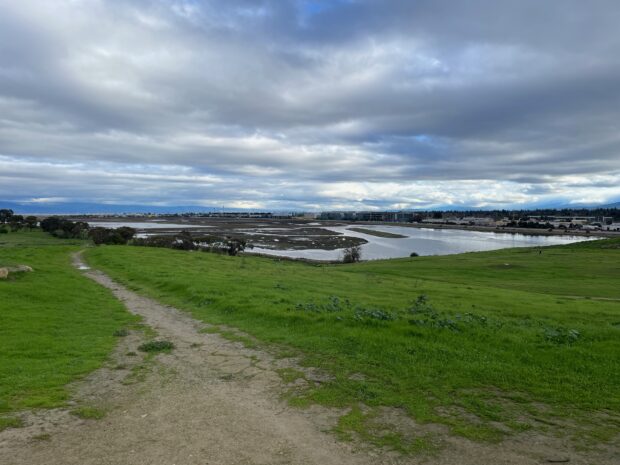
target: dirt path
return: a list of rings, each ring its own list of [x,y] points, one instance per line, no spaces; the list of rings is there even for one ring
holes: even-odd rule
[[[123,338],[110,363],[75,386],[74,392],[79,403],[106,409],[107,415],[101,420],[82,420],[62,409],[25,414],[26,427],[0,432],[0,465],[7,465],[113,465],[154,465],[333,464],[389,464],[412,463],[462,464],[535,464],[566,457],[558,448],[558,444],[537,443],[530,437],[523,437],[501,446],[474,444],[458,438],[448,439],[441,455],[432,457],[405,457],[339,442],[333,435],[325,431],[334,425],[339,412],[317,407],[306,410],[290,408],[278,398],[284,387],[276,370],[291,363],[258,350],[252,350],[213,334],[200,333],[205,325],[172,308],[138,295],[115,282],[99,271],[85,270],[85,275],[106,287],[133,313],[141,316],[146,324],[158,332],[159,337],[173,342],[176,348],[169,354],[160,354],[150,363],[139,356],[129,356],[142,341],[139,333]],[[570,464],[589,463],[584,457],[572,456]],[[74,265],[85,268],[77,255]]]

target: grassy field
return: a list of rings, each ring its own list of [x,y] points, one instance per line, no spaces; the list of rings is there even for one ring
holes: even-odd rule
[[[353,432],[379,443],[390,443],[403,450],[420,444],[420,438],[406,439],[398,435],[374,434],[382,407],[394,407],[420,421],[446,424],[453,433],[480,440],[498,440],[511,433],[531,429],[571,435],[587,444],[612,440],[620,431],[620,245],[619,239],[543,249],[516,249],[438,257],[423,257],[345,265],[316,265],[254,257],[228,257],[213,254],[121,246],[109,246],[88,250],[88,261],[133,289],[190,312],[195,317],[210,323],[237,327],[285,354],[297,353],[306,365],[318,367],[331,374],[334,379],[312,388],[291,392],[289,401],[301,406],[313,403],[352,408],[336,428],[344,437]],[[282,376],[289,379],[298,376],[288,371]]]
[[[62,405],[68,399],[67,384],[101,366],[115,344],[114,331],[135,320],[109,292],[80,274],[70,263],[70,254],[84,247],[84,241],[59,240],[41,232],[0,234],[0,266],[23,264],[31,266],[35,272],[11,275],[8,280],[0,280],[0,429],[6,426],[18,426],[18,421],[10,415],[19,409],[38,407],[48,408]]]

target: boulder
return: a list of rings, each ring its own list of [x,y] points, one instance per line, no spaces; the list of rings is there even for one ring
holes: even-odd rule
[[[32,272],[33,270],[30,266],[24,265],[17,265],[19,266],[11,267],[7,267],[7,271],[11,273],[22,272]]]
[[[32,272],[33,270],[34,269],[29,266],[25,265],[19,265],[11,267],[8,266],[4,267],[0,267],[0,279],[7,279],[10,273],[28,272]]]

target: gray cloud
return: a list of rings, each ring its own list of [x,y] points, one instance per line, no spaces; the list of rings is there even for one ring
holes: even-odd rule
[[[557,199],[603,201],[619,199],[620,157],[620,32],[620,7],[615,1],[525,0],[519,2],[475,1],[281,0],[176,1],[30,0],[0,2],[0,199],[75,198],[102,201],[252,204],[282,208],[372,207],[395,208],[453,203],[516,205]]]

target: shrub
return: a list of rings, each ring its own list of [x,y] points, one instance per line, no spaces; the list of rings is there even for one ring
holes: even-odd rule
[[[391,313],[381,309],[376,309],[356,308],[354,315],[354,319],[358,321],[378,320],[379,321],[392,321],[396,319],[395,315]]]
[[[418,253],[414,252],[413,251],[410,255],[410,257],[418,257],[419,255]]]
[[[362,254],[361,253],[361,246],[351,246],[343,249],[343,260],[342,258],[343,263],[351,263],[360,262]]]
[[[581,336],[580,332],[575,329],[567,329],[559,327],[546,327],[543,334],[546,341],[559,345],[575,343]]]
[[[31,229],[33,229],[37,227],[38,221],[37,217],[30,215],[32,216],[27,216],[24,221],[25,221],[26,226]]]
[[[169,248],[179,250],[198,250],[236,256],[247,247],[253,247],[247,244],[245,240],[227,237],[208,236],[192,237],[189,232],[184,231],[179,234],[171,235],[161,235],[151,236],[144,238],[137,238],[132,241],[132,245],[139,246]]]
[[[425,294],[421,294],[414,302],[409,310],[409,312],[413,314],[420,313],[436,313],[433,306],[430,303],[427,296]]]
[[[127,227],[123,227],[115,229],[99,227],[91,228],[88,235],[96,245],[104,244],[115,245],[124,245],[133,237],[136,231],[132,228]]]
[[[476,327],[481,328],[489,328],[495,330],[500,329],[503,325],[500,321],[492,320],[483,315],[477,315],[469,312],[463,314],[457,313],[453,315],[443,312],[437,311],[429,301],[427,295],[421,294],[408,310],[412,317],[408,323],[418,326],[422,326],[440,329],[448,329],[455,332],[462,331]]]
[[[330,296],[328,302],[329,303],[318,305],[312,302],[308,303],[299,303],[295,306],[296,310],[308,312],[313,313],[331,313],[340,312],[351,307],[351,304],[347,298],[343,302],[338,296]]]
[[[0,209],[0,223],[4,223],[10,221],[14,214],[13,210],[9,209]]]
[[[83,239],[88,236],[89,225],[84,222],[75,222],[57,217],[48,217],[41,221],[40,225],[42,230],[49,233],[58,238],[74,238]]]

